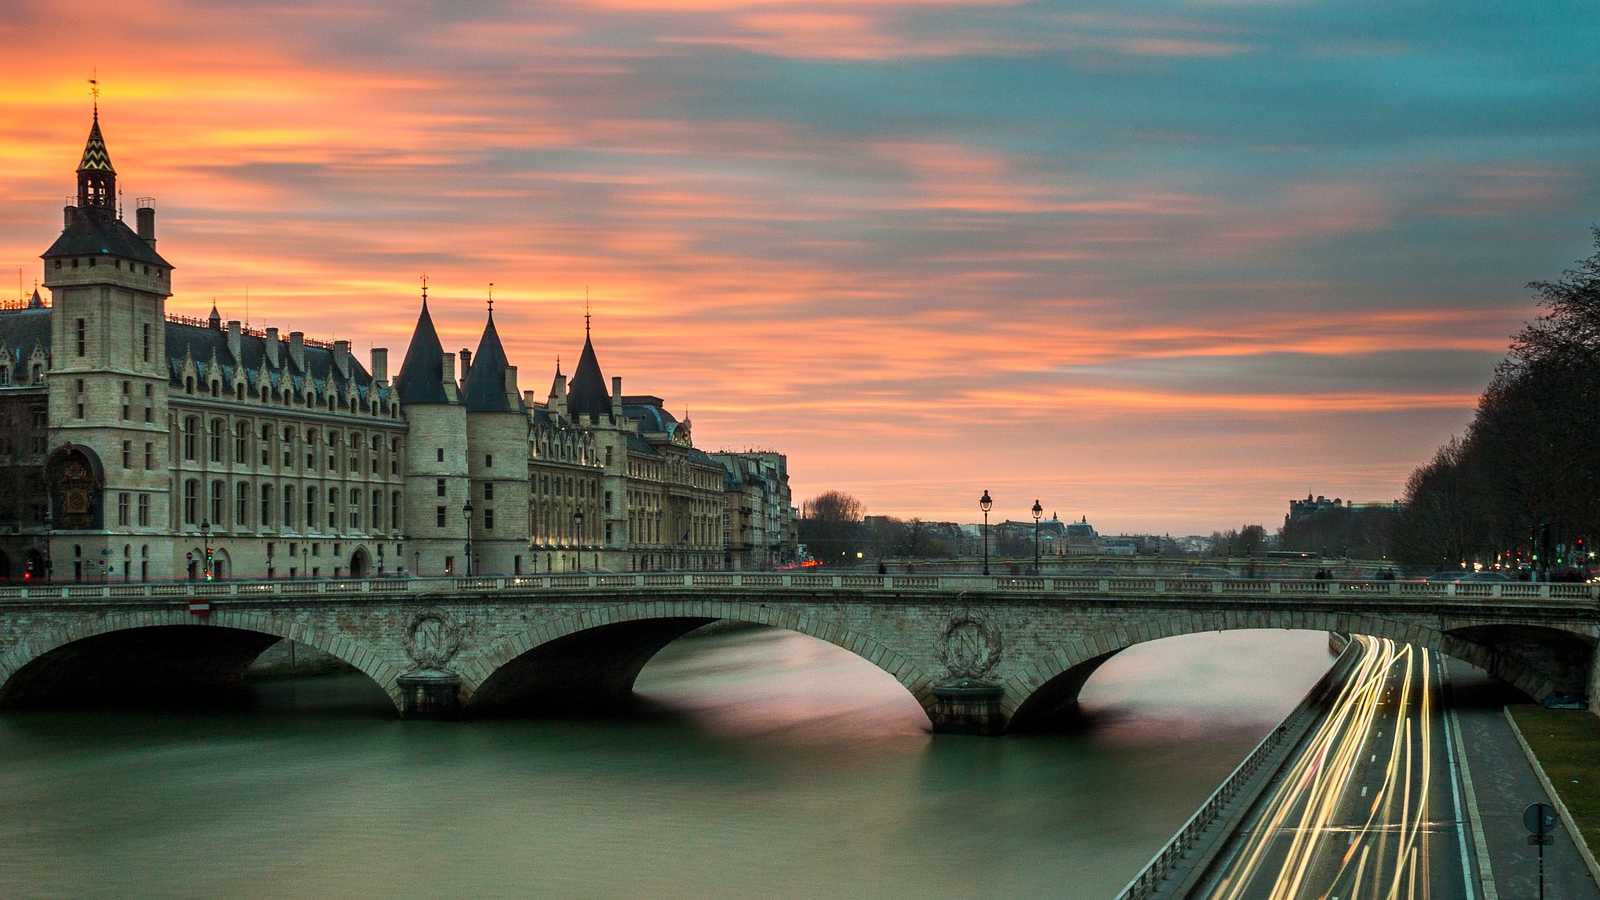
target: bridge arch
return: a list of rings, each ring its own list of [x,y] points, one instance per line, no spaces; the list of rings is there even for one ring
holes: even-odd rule
[[[915,662],[868,636],[804,613],[754,604],[692,599],[668,602],[643,601],[613,605],[566,616],[499,640],[455,666],[461,676],[463,705],[469,712],[486,713],[522,708],[537,703],[540,710],[551,708],[587,711],[618,705],[631,697],[635,679],[649,660],[672,641],[710,622],[721,620],[768,626],[803,634],[839,647],[867,661],[896,680],[932,718],[934,701],[933,680]]]
[[[1539,701],[1564,690],[1581,694],[1597,640],[1592,633],[1547,624],[1461,621],[1441,629],[1375,615],[1299,610],[1255,610],[1244,613],[1217,612],[1152,618],[1135,626],[1107,626],[1067,642],[1063,650],[1007,683],[1001,710],[1010,727],[1019,730],[1043,727],[1075,709],[1079,692],[1097,668],[1121,651],[1136,644],[1190,634],[1236,630],[1306,630],[1364,634],[1418,645],[1473,665]]]
[[[77,650],[87,654],[116,649],[108,639],[118,636],[159,638],[159,642],[184,648],[194,646],[191,641],[210,640],[204,646],[214,661],[241,673],[259,653],[278,640],[287,638],[328,653],[366,675],[387,694],[397,711],[401,708],[401,694],[396,680],[401,673],[360,642],[327,629],[285,621],[266,614],[230,610],[205,620],[192,615],[184,608],[116,613],[63,626],[53,626],[31,634],[0,655],[0,707],[26,705],[50,690],[51,669],[76,662],[71,658]]]

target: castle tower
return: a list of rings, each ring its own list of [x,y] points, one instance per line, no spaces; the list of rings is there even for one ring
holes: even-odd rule
[[[468,465],[473,505],[472,532],[475,571],[484,574],[521,574],[532,571],[528,549],[530,540],[529,505],[529,417],[517,384],[515,367],[510,366],[496,329],[491,300],[487,321],[465,382],[464,403],[467,411]]]
[[[169,521],[169,453],[164,302],[171,293],[171,265],[156,252],[154,201],[140,200],[137,233],[120,219],[116,205],[116,176],[100,126],[97,108],[77,172],[77,204],[65,207],[63,232],[44,253],[44,285],[52,292],[51,333],[52,364],[48,377],[50,455],[45,469],[50,497],[52,574],[55,579],[112,580],[173,577]]]
[[[466,410],[461,403],[455,371],[455,357],[444,352],[430,314],[424,285],[420,315],[395,384],[409,429],[405,443],[405,531],[410,558],[404,562],[408,571],[420,576],[467,573],[468,530],[465,509],[471,495],[467,466],[469,452]]]

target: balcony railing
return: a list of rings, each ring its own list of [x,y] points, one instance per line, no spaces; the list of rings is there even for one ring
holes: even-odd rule
[[[1010,599],[1037,597],[1173,600],[1208,597],[1226,603],[1293,601],[1380,605],[1445,603],[1484,606],[1563,606],[1595,608],[1600,602],[1600,584],[1546,583],[1461,583],[1400,581],[1206,580],[1184,577],[1101,577],[780,573],[699,572],[577,573],[512,576],[323,578],[319,579],[128,582],[15,585],[0,587],[0,601],[162,600],[194,597],[260,599],[379,595],[452,596],[477,593],[490,596],[550,593],[671,593],[675,592],[852,593],[867,595],[948,595],[992,593]]]

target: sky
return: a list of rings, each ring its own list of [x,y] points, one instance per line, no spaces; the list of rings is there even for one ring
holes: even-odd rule
[[[1112,532],[1202,533],[1252,522],[1280,526],[1288,499],[1310,492],[1360,500],[1397,498],[1411,469],[1465,424],[1512,331],[1537,311],[1525,287],[1587,255],[1600,197],[1600,5],[1579,2],[1013,2],[1009,0],[571,0],[567,2],[252,2],[9,0],[0,11],[0,41],[11,50],[0,90],[0,268],[19,269],[27,292],[56,233],[90,121],[89,77],[98,75],[102,126],[125,198],[156,197],[160,252],[176,266],[169,313],[236,318],[392,350],[396,372],[416,316],[421,273],[446,349],[476,348],[492,281],[497,325],[524,389],[547,393],[558,356],[569,373],[581,347],[586,294],[601,366],[630,392],[660,395],[706,449],[774,448],[787,453],[796,501],[835,487],[861,497],[870,513],[976,522],[978,494],[991,492],[997,517],[1025,518],[1032,503]]]

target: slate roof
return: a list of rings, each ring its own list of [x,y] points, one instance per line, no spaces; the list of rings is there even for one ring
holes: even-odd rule
[[[639,430],[644,433],[666,433],[670,435],[675,429],[678,423],[674,416],[662,407],[654,404],[624,404],[623,409],[624,416],[639,422]]]
[[[183,385],[185,357],[193,358],[201,382],[211,378],[210,366],[214,355],[224,384],[231,384],[236,371],[242,366],[247,388],[250,392],[259,392],[262,366],[265,361],[267,381],[276,390],[290,389],[293,394],[324,396],[348,389],[352,397],[365,401],[388,399],[393,389],[386,387],[375,391],[371,376],[352,354],[348,378],[337,370],[331,348],[311,345],[303,346],[305,369],[298,368],[290,356],[288,340],[279,339],[278,366],[272,366],[268,360],[265,337],[248,334],[241,334],[239,357],[235,357],[229,348],[227,332],[204,326],[168,321],[165,325],[170,384],[177,386]]]
[[[490,310],[484,331],[467,375],[464,391],[464,402],[470,412],[520,412],[525,408],[519,396],[513,403],[506,390],[506,375],[509,363],[502,345]]]
[[[50,350],[52,330],[51,323],[51,310],[47,308],[30,308],[0,313],[0,342],[10,354],[13,360],[25,360],[32,354],[35,347],[42,347],[47,354]]]
[[[568,413],[575,417],[581,415],[608,416],[611,410],[611,400],[590,339],[587,332],[585,342],[579,362],[569,385],[567,404]]]
[[[443,350],[424,297],[421,310],[401,369],[395,383],[402,404],[446,404],[451,402],[444,390],[443,379]]]
[[[104,255],[119,257],[166,268],[173,268],[150,245],[110,211],[96,208],[77,208],[70,222],[50,247],[42,255],[42,259]]]
[[[103,171],[115,174],[100,128],[96,109],[95,114],[82,159],[78,168],[78,172],[91,171]]]

